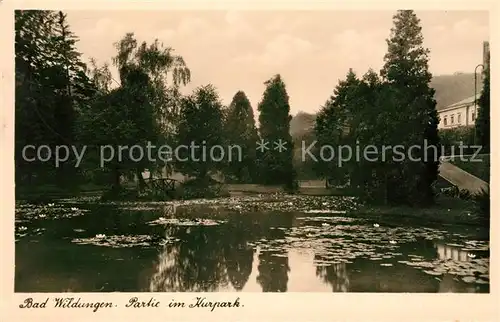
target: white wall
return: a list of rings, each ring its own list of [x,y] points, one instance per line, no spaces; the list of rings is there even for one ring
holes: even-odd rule
[[[471,105],[456,107],[458,108],[443,111],[439,111],[440,122],[438,126],[439,129],[443,129],[452,128],[460,126],[465,126],[474,125],[477,117],[477,113],[480,107],[476,106],[475,117],[473,121],[473,116],[475,108],[473,104],[469,104]],[[444,122],[445,116],[447,120],[447,124],[445,126]],[[460,121],[458,116],[460,113]],[[452,120],[452,115],[453,117],[453,123]]]

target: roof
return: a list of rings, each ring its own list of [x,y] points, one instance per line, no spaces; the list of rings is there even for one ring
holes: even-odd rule
[[[477,94],[469,97],[460,101],[447,106],[442,108],[441,111],[450,109],[467,105],[472,104],[473,104],[475,99],[474,99],[475,97],[477,101],[479,99],[481,94],[479,93]]]

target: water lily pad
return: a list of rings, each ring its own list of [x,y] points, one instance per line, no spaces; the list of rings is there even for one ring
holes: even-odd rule
[[[80,244],[109,247],[114,248],[133,247],[142,246],[151,246],[152,237],[148,235],[142,235],[128,236],[122,235],[106,236],[103,234],[98,234],[98,236],[90,238],[76,238],[72,240],[73,243]]]
[[[429,275],[438,276],[443,275],[443,272],[433,270],[433,271],[428,270],[424,270],[423,272]]]
[[[473,276],[466,276],[462,278],[463,281],[467,283],[472,283],[476,282],[476,278]]]

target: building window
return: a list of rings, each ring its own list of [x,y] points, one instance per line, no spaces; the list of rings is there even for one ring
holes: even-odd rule
[[[454,115],[451,115],[450,120],[451,124],[454,124]]]
[[[475,112],[472,112],[471,116],[471,120],[474,121],[475,121]]]
[[[457,123],[460,124],[461,124],[461,115],[459,112],[457,115]]]
[[[445,126],[447,126],[447,116],[444,116],[444,121],[443,119],[444,125]]]

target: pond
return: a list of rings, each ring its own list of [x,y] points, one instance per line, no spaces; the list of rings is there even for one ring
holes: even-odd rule
[[[245,197],[177,202],[135,203],[101,203],[93,200],[71,199],[45,204],[16,203],[15,292],[22,292],[234,292],[456,292],[479,293],[489,292],[489,243],[479,228],[424,227],[416,224],[380,223],[362,216],[347,216],[345,212],[355,206],[354,200],[345,197],[249,196]]]

